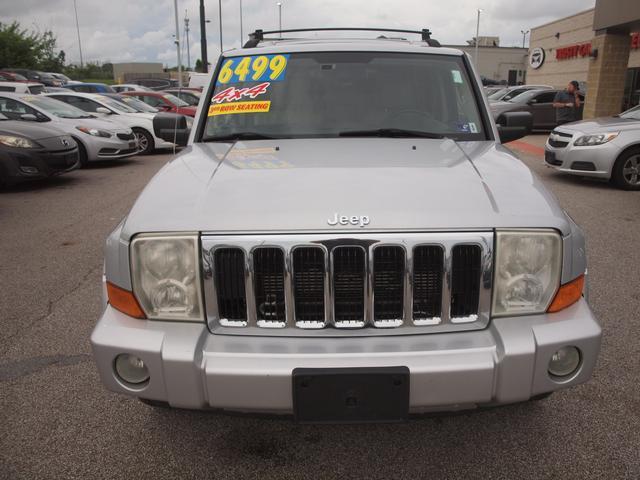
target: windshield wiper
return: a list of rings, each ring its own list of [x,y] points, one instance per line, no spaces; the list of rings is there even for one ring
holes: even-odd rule
[[[238,132],[235,133],[224,135],[207,137],[204,141],[206,142],[211,141],[225,141],[248,140],[273,139],[280,139],[284,137],[274,136],[268,135],[255,132]]]
[[[446,138],[444,135],[430,132],[393,128],[379,128],[381,129],[361,130],[345,131],[337,133],[339,137],[385,137],[408,138],[419,138],[442,139]]]

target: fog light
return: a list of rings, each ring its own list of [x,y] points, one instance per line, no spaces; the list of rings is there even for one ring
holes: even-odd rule
[[[139,385],[145,382],[150,378],[148,370],[142,359],[134,355],[126,354],[121,354],[116,357],[115,364],[115,369],[117,374],[124,382],[135,385]]]
[[[19,167],[22,172],[28,174],[36,174],[40,171],[35,167],[31,166],[21,166]]]
[[[552,376],[559,377],[565,377],[574,373],[580,365],[580,351],[575,347],[571,346],[567,346],[560,349],[553,354],[549,362],[548,371]]]

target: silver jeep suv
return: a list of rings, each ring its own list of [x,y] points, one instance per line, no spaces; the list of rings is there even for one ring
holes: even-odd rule
[[[244,48],[224,53],[200,102],[192,132],[182,117],[159,114],[155,120],[156,135],[188,146],[156,175],[106,242],[105,309],[90,339],[102,381],[110,390],[175,407],[292,414],[301,422],[399,421],[414,413],[504,404],[536,398],[590,379],[599,350],[601,329],[588,306],[584,234],[531,171],[500,143],[527,135],[532,121],[528,113],[507,113],[493,123],[478,77],[465,53],[440,46],[424,29],[420,41],[381,37],[374,39],[270,39],[257,30]]]

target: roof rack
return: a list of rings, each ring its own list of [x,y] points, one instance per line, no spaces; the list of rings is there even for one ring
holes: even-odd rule
[[[293,29],[281,30],[265,31],[258,29],[249,34],[249,40],[245,43],[244,48],[255,48],[260,42],[265,40],[264,35],[303,32],[332,31],[364,31],[383,32],[406,33],[417,34],[421,35],[422,41],[426,42],[429,46],[436,47],[440,47],[440,43],[436,40],[431,38],[431,32],[429,29],[415,30],[394,29],[382,28],[360,28],[338,27],[336,28],[315,28]],[[280,40],[281,38],[273,40]]]

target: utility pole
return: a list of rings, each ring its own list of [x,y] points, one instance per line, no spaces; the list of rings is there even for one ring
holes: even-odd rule
[[[282,3],[280,2],[277,3],[279,15],[279,31],[283,30],[282,29]]]
[[[185,10],[185,16],[184,20],[185,26],[185,31],[184,31],[186,39],[187,47],[187,71],[191,70],[190,55],[190,44],[189,35],[190,31],[189,24],[189,19],[187,15],[187,10]]]
[[[219,28],[220,48],[220,52],[222,55],[223,47],[223,43],[222,24],[222,14],[221,1],[223,0],[219,0]]]
[[[174,0],[174,5],[175,27],[176,31],[175,36],[175,40],[177,52],[178,70],[178,87],[182,89],[182,69],[181,60],[180,43],[179,20],[178,13],[177,0]]]
[[[202,73],[208,73],[207,45],[206,36],[206,24],[204,4],[204,0],[200,0],[200,9],[199,13],[200,19],[200,33],[201,51]]]
[[[240,44],[241,48],[243,44],[243,17],[242,4],[242,0],[239,0],[240,12]]]
[[[481,9],[477,9],[477,26],[476,30],[475,47],[475,52],[474,56],[475,66],[477,70],[479,68],[478,63],[478,58],[479,36],[479,31],[480,15],[482,11]]]
[[[77,34],[79,47],[80,61],[80,65],[82,69],[83,67],[83,57],[81,43],[81,39],[80,35],[78,17],[76,0],[74,0],[74,7],[76,24]]]

